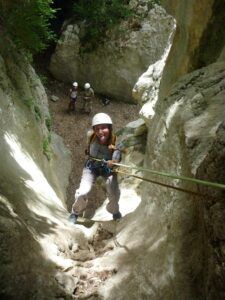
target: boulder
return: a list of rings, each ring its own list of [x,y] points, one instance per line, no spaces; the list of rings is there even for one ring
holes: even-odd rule
[[[134,19],[123,22],[115,27],[108,35],[104,43],[94,50],[90,52],[81,52],[80,36],[83,34],[82,25],[76,24],[71,24],[66,27],[61,36],[58,42],[54,53],[51,58],[51,62],[49,68],[53,76],[59,80],[69,83],[73,82],[74,80],[78,81],[80,86],[83,86],[85,82],[89,82],[96,92],[118,100],[130,102],[134,101],[132,98],[132,89],[138,78],[146,69],[150,65],[159,59],[163,53],[174,24],[173,18],[167,14],[163,8],[157,5],[153,7],[147,5],[143,6],[142,0],[137,2],[135,7],[139,9],[145,9],[142,12],[138,10],[139,15]]]

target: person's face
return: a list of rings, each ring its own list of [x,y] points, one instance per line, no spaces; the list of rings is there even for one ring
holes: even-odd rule
[[[108,124],[101,124],[94,126],[94,131],[96,135],[98,138],[100,144],[106,144],[108,140],[110,135],[110,131],[109,126]]]

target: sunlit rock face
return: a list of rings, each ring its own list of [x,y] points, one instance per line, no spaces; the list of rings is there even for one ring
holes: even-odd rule
[[[52,121],[49,113],[47,96],[44,88],[40,80],[26,58],[21,54],[17,53],[9,43],[7,46],[10,51],[5,51],[6,49],[0,47],[1,79],[0,94],[1,108],[0,112],[1,128],[1,141],[4,146],[7,135],[11,140],[15,140],[15,144],[26,145],[22,146],[31,156],[33,153],[33,159],[40,159],[40,169],[44,168],[49,176],[48,180],[52,180],[56,184],[59,172],[60,165],[62,166],[59,156],[60,150],[62,155],[68,158],[69,154],[63,145],[61,138],[56,136],[51,130],[51,125]],[[65,195],[66,187],[68,183],[65,175],[57,182],[59,192],[63,192],[61,196],[63,201]],[[69,160],[65,159],[65,173],[66,175],[70,167]],[[50,164],[53,169],[48,168]]]
[[[141,204],[133,214],[125,219],[123,224],[118,225],[119,233],[117,237],[119,245],[117,261],[120,265],[120,273],[111,280],[103,291],[106,299],[188,299],[224,299],[223,279],[225,270],[223,266],[224,258],[223,252],[224,242],[224,192],[212,189],[186,181],[155,175],[145,172],[144,177],[165,184],[170,185],[190,191],[190,193],[169,188],[154,184],[143,182],[141,190],[142,200]],[[186,76],[174,86],[170,95],[156,106],[156,113],[148,129],[148,141],[145,159],[145,168],[180,176],[186,176],[216,182],[225,183],[224,160],[224,140],[225,132],[224,128],[225,108],[225,63],[218,63],[196,71]],[[203,193],[208,196],[194,196],[191,192]],[[217,246],[213,249],[215,241]]]
[[[211,65],[205,69],[201,69],[187,76],[173,87],[170,96],[161,101],[157,108],[157,116],[149,128],[148,147],[146,158],[146,165],[150,168],[156,170],[169,171],[169,173],[200,178],[204,180],[225,183],[224,164],[224,121],[225,95],[224,88],[225,62]],[[166,180],[167,183],[172,183],[193,190],[197,190],[209,196],[196,197],[183,193],[176,192],[172,190],[166,191],[161,188],[147,187],[145,191],[153,194],[153,201],[156,206],[156,211],[164,207],[161,211],[161,226],[165,229],[169,225],[167,236],[169,240],[174,239],[172,252],[168,251],[168,258],[173,252],[175,256],[174,269],[175,273],[174,277],[178,285],[189,282],[189,291],[200,293],[195,295],[196,300],[203,297],[223,299],[224,295],[223,279],[225,270],[221,263],[224,259],[223,250],[223,239],[218,228],[224,228],[220,217],[224,215],[223,200],[225,194],[220,191],[202,186],[197,187],[186,182]],[[206,288],[201,296],[200,285]],[[193,283],[191,277],[197,279]],[[170,248],[170,241],[166,247]],[[213,245],[216,240],[219,244]],[[221,254],[213,254],[214,251]],[[203,278],[204,282],[200,283]]]
[[[134,19],[124,22],[109,33],[105,43],[89,53],[80,53],[80,36],[82,32],[82,28],[77,24],[67,26],[63,32],[57,44],[56,50],[51,59],[50,70],[54,77],[60,80],[68,82],[77,81],[82,85],[86,82],[90,82],[96,92],[124,101],[132,101],[132,89],[138,78],[147,69],[149,65],[155,62],[162,56],[171,32],[174,28],[173,23],[173,18],[167,14],[163,8],[158,6],[153,7],[142,1],[132,1],[132,4],[140,19]]]
[[[150,120],[152,119],[155,113],[155,106],[158,100],[159,94],[159,90],[163,72],[168,55],[172,44],[174,31],[176,27],[175,19],[173,23],[174,28],[171,32],[168,39],[167,44],[162,55],[159,60],[149,66],[146,72],[143,73],[138,79],[132,90],[132,96],[142,107],[140,111],[140,116],[144,119],[146,124],[149,125]]]
[[[0,179],[0,294],[2,299],[56,299],[61,290],[54,277],[57,266],[66,264],[55,260],[57,255],[57,240],[60,235],[62,241],[68,240],[67,235],[68,231],[62,228],[56,234],[56,229],[66,216],[65,195],[70,169],[70,153],[65,149],[62,139],[50,132],[46,126],[50,119],[46,94],[43,86],[29,63],[8,41],[0,45],[0,71],[1,75],[0,88],[0,156],[1,166]]]
[[[6,299],[48,299],[72,298],[79,285],[87,283],[87,274],[93,273],[92,279],[98,285],[91,297],[108,300],[121,299],[151,299],[155,300],[194,299],[224,299],[224,220],[225,216],[224,199],[224,192],[199,185],[190,182],[133,170],[133,174],[168,185],[203,194],[199,196],[152,183],[125,175],[121,183],[122,189],[136,187],[136,195],[141,201],[137,209],[124,217],[117,223],[112,224],[114,236],[101,242],[95,258],[93,252],[92,230],[80,225],[71,227],[66,221],[68,215],[63,204],[64,194],[69,171],[68,154],[63,147],[61,141],[53,146],[53,158],[49,161],[43,153],[43,141],[49,134],[44,121],[48,117],[47,100],[43,87],[30,66],[22,57],[11,52],[7,55],[1,48],[0,63],[1,76],[0,87],[0,120],[1,125],[0,148],[1,156],[0,191],[0,296]],[[173,47],[168,60],[163,56],[165,49],[161,49],[154,59],[147,58],[136,79],[145,71],[135,86],[137,99],[147,110],[143,110],[144,121],[140,119],[127,125],[119,134],[127,151],[123,161],[130,166],[142,166],[143,162],[145,168],[183,176],[189,176],[215,182],[225,182],[224,163],[225,128],[224,121],[225,107],[224,80],[225,76],[224,51],[212,57],[217,63],[189,74],[181,79],[181,75],[187,73],[193,65],[197,66],[201,38],[213,13],[213,1],[182,1],[169,1],[171,11],[177,11],[178,25]],[[71,31],[67,28],[68,35],[73,32],[73,38],[65,38],[67,47],[75,40],[67,55],[59,57],[56,67],[65,71],[59,75],[69,81],[76,79],[73,75],[82,76],[79,80],[86,81],[88,72],[82,75],[80,63],[77,58],[79,47],[79,28],[73,25]],[[111,89],[113,95],[128,95],[112,77]],[[113,276],[99,284],[98,272],[106,273],[110,271]],[[121,73],[122,58],[117,57],[113,62]],[[141,1],[143,11],[149,15],[147,1]],[[91,56],[87,60],[92,71]],[[98,84],[103,86],[102,73]],[[161,97],[157,96],[161,85],[162,92]],[[161,80],[164,64],[166,73]],[[113,90],[113,85],[117,85],[118,93]],[[74,58],[77,64],[70,67]],[[190,59],[192,52],[196,52],[194,58]],[[129,81],[129,93],[133,86]],[[52,135],[52,142],[58,138]],[[172,87],[178,77],[180,80]],[[147,111],[149,102],[151,111]],[[108,224],[102,224],[108,230]],[[136,1],[131,1],[134,6]]]

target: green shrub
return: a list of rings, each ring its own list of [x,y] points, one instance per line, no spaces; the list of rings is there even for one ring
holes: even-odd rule
[[[49,22],[54,16],[55,10],[50,7],[52,0],[0,0],[0,6],[1,16],[0,21],[14,42],[20,49],[24,50],[33,54],[38,52],[45,48],[48,44],[54,37],[53,32],[49,28]]]
[[[74,18],[79,21],[85,21],[86,29],[84,36],[81,38],[81,42],[84,47],[86,51],[92,50],[98,46],[102,42],[106,35],[107,30],[108,30],[118,23],[123,19],[125,19],[133,15],[133,13],[127,4],[128,1],[120,0],[97,0],[93,1],[85,0],[77,0],[73,7]]]

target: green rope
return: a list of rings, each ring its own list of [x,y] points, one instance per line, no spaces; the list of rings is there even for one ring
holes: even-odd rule
[[[163,176],[175,179],[177,179],[203,185],[215,188],[224,189],[225,189],[225,185],[223,184],[212,182],[202,180],[194,178],[184,176],[180,176],[172,174],[153,170],[141,167],[131,166],[126,165],[118,163],[114,163],[114,165],[121,167],[138,170],[138,171],[142,171],[150,173],[156,175]]]
[[[225,189],[225,184],[223,184],[207,181],[202,180],[194,178],[183,176],[176,175],[164,172],[156,171],[149,169],[141,167],[133,166],[129,166],[124,164],[118,163],[113,163],[113,165],[120,167],[137,170],[140,171],[147,172],[155,175],[162,176],[185,181],[189,181],[189,182],[203,185],[215,188],[221,189]],[[97,161],[101,161],[103,160],[95,158],[93,157],[89,157]]]
[[[121,174],[124,174],[141,180],[149,182],[155,184],[165,187],[170,188],[183,192],[187,193],[192,194],[199,197],[208,197],[208,196],[201,193],[195,192],[196,191],[191,191],[186,189],[174,186],[167,184],[162,183],[157,181],[152,180],[142,177],[132,174],[128,174],[127,172],[123,172],[119,170],[114,171]]]

